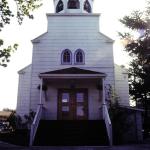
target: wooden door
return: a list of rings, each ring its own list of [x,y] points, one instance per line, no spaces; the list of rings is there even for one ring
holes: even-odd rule
[[[87,120],[88,118],[88,93],[87,89],[59,89],[58,92],[58,119],[61,120]]]

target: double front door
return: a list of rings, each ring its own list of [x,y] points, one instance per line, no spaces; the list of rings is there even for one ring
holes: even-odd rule
[[[88,90],[86,89],[59,89],[58,92],[58,119],[61,120],[87,120],[88,118]]]

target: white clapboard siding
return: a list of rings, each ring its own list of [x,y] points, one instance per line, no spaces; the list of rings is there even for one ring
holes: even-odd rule
[[[115,86],[116,92],[119,97],[119,103],[122,105],[129,106],[129,91],[128,78],[128,74],[126,70],[126,69],[123,68],[117,65],[115,65]]]
[[[17,114],[21,115],[22,117],[24,114],[28,114],[29,112],[30,106],[29,108],[30,104],[30,87],[31,81],[30,83],[31,79],[31,65],[28,66],[18,72],[19,76],[18,94],[17,103]]]
[[[99,32],[99,14],[88,14],[84,15],[80,14],[70,14],[72,15],[64,14],[59,15],[57,14],[47,14],[48,23],[48,27],[47,32],[33,40],[32,39],[33,45],[32,67],[32,71],[30,66],[29,68],[22,70],[26,72],[25,74],[20,74],[18,99],[17,110],[18,113],[22,114],[26,113],[30,109],[36,111],[37,106],[40,102],[38,85],[40,84],[39,73],[55,70],[72,67],[78,67],[82,69],[86,69],[101,72],[106,74],[106,84],[109,84],[116,88],[116,91],[120,98],[121,99],[120,103],[127,105],[129,104],[128,91],[128,85],[127,80],[124,79],[125,74],[124,74],[118,69],[114,70],[114,66],[113,49],[113,40]],[[60,83],[56,81],[53,83],[49,83],[48,87],[47,96],[47,100],[43,100],[44,106],[44,110],[43,119],[57,119],[57,88],[65,88],[69,87],[69,86],[66,80],[64,84],[60,84]],[[83,83],[78,84],[78,88],[88,88],[89,119],[101,119],[100,111],[100,107],[102,102],[99,98],[99,92],[96,88],[97,83],[89,80]],[[63,50],[68,49],[72,52],[72,65],[61,65],[61,55]],[[76,65],[74,62],[74,54],[77,49],[82,49],[85,54],[85,65]],[[31,80],[31,86],[29,85]],[[23,105],[26,107],[24,109]],[[25,81],[28,80],[28,82]],[[26,82],[26,84],[23,83]]]
[[[102,72],[108,74],[106,79],[108,84],[114,85],[114,78],[113,45],[113,41],[105,36],[99,32],[99,16],[97,15],[81,16],[83,15],[74,16],[60,15],[62,16],[54,15],[48,15],[48,32],[37,38],[33,42],[34,46],[33,47],[32,73],[31,97],[31,109],[36,110],[37,105],[39,102],[39,91],[37,87],[40,83],[38,75],[40,72],[44,72],[59,69],[70,67],[79,67],[85,69]],[[89,119],[98,119],[98,115],[99,111],[97,107],[101,106],[98,105],[96,99],[98,99],[98,95],[96,96],[97,91],[93,88],[89,88],[89,104],[93,106],[89,109],[90,113]],[[56,88],[51,87],[53,92],[50,96],[52,100],[46,104],[47,112],[50,111],[52,112],[45,114],[46,118],[56,119],[57,103],[57,93]],[[61,65],[61,54],[64,49],[70,49],[72,53],[72,65]],[[83,50],[85,54],[85,65],[74,65],[74,55],[75,51],[79,48]]]

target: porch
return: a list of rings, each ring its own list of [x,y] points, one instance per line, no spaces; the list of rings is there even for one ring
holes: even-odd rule
[[[105,79],[106,75],[103,73],[87,70],[72,67],[72,68],[63,69],[59,70],[42,73],[39,76],[41,81],[40,86],[40,99],[39,104],[34,121],[31,128],[30,141],[30,145],[32,145],[38,128],[39,123],[41,119],[48,120],[68,120],[77,121],[82,120],[80,121],[87,120],[104,120],[105,124],[105,128],[107,129],[107,135],[111,146],[112,143],[112,131],[111,123],[108,112],[107,107],[105,100]],[[43,91],[44,87],[46,88],[46,91]]]

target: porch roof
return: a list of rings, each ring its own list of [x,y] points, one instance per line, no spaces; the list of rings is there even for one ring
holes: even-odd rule
[[[75,67],[72,67],[68,68],[62,69],[46,72],[40,73],[39,76],[41,78],[95,78],[106,77],[106,74],[104,73],[99,72],[90,70],[83,69]]]

